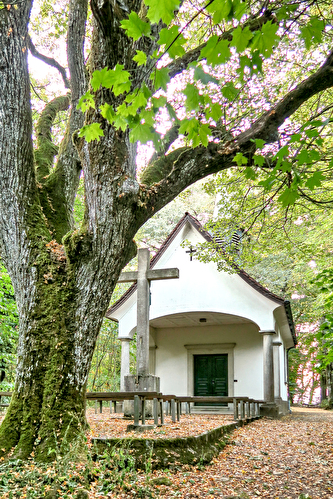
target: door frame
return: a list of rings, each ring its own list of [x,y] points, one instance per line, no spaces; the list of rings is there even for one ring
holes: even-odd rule
[[[237,343],[215,343],[213,344],[192,344],[184,345],[187,350],[187,396],[194,396],[194,355],[228,354],[228,396],[231,397],[234,395],[234,349]]]

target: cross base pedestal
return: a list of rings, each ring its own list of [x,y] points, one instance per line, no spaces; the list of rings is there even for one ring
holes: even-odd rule
[[[136,375],[128,375],[124,377],[124,391],[135,392],[135,391],[142,392],[146,391],[149,392],[160,392],[160,378],[154,375],[134,376]],[[134,417],[134,401],[124,401],[123,408],[124,413],[124,417]],[[145,405],[146,411],[146,418],[153,418],[153,400],[148,400]],[[141,417],[141,410],[140,415]]]

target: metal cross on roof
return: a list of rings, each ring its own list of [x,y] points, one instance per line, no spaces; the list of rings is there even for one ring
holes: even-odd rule
[[[193,253],[194,253],[198,250],[194,248],[193,249],[192,244],[189,249],[189,250],[186,251],[186,253],[190,254],[190,261],[192,261]]]

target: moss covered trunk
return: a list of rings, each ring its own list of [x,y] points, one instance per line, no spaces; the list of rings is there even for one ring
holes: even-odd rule
[[[115,257],[112,247],[107,247],[107,254],[101,257],[109,261],[107,267],[99,265],[99,259],[90,258],[75,259],[75,247],[80,255],[85,252],[75,238],[70,238],[70,245],[67,249],[53,240],[49,241],[41,237],[38,244],[30,254],[33,270],[33,278],[30,284],[31,293],[28,302],[25,298],[21,304],[20,331],[16,385],[12,399],[5,418],[0,428],[0,455],[7,454],[10,449],[15,447],[15,456],[25,459],[33,450],[36,457],[43,460],[54,459],[56,452],[64,454],[85,428],[85,388],[96,340],[105,311],[109,303],[110,293],[125,262],[130,256],[129,250],[132,246],[117,238],[116,252],[122,243],[121,256]],[[77,238],[82,243],[83,235]]]

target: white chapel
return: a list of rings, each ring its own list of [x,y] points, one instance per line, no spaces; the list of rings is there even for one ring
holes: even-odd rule
[[[281,414],[288,412],[288,377],[287,364],[288,350],[296,345],[295,331],[289,302],[269,291],[236,266],[233,273],[218,270],[215,262],[204,263],[192,257],[189,248],[194,248],[200,243],[213,240],[212,236],[204,230],[194,217],[186,213],[168,237],[150,263],[150,269],[162,269],[174,267],[179,269],[179,278],[167,280],[151,280],[150,285],[149,330],[149,373],[159,378],[161,393],[182,396],[245,396],[277,405]],[[135,282],[128,290],[107,312],[106,317],[119,323],[119,338],[122,342],[121,389],[124,389],[124,377],[129,375],[129,347],[136,331],[137,321],[137,285]]]

